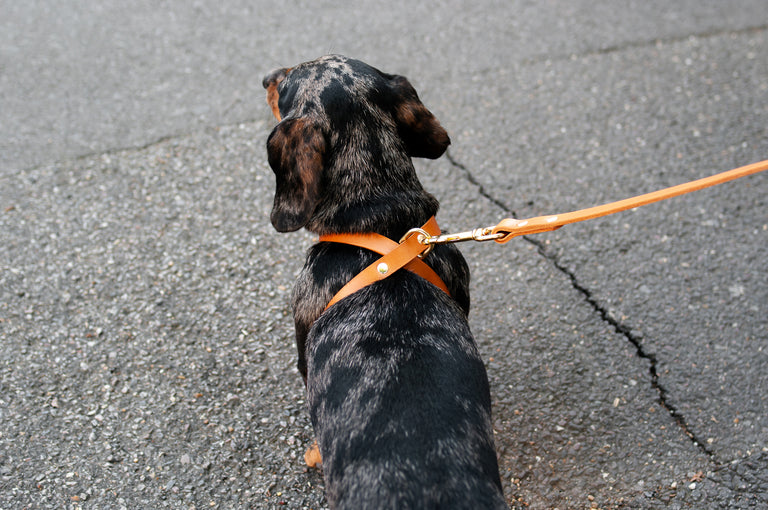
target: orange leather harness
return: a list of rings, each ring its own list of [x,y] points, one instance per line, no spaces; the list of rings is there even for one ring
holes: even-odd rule
[[[343,243],[366,248],[384,256],[366,268],[349,282],[332,298],[326,309],[343,298],[371,284],[384,279],[403,267],[421,276],[448,293],[446,286],[435,272],[418,257],[428,253],[435,244],[440,244],[471,240],[480,241],[494,240],[499,243],[506,243],[514,237],[556,230],[565,225],[599,217],[638,207],[754,174],[768,169],[768,159],[701,179],[615,202],[562,214],[542,216],[526,219],[507,218],[493,226],[455,234],[442,234],[433,216],[423,227],[408,231],[399,244],[379,234],[333,234],[321,236],[320,241]]]
[[[384,256],[369,266],[346,284],[332,299],[327,305],[326,309],[345,297],[377,281],[384,279],[402,267],[420,276],[450,295],[446,286],[437,274],[425,263],[417,257],[431,248],[421,243],[417,235],[408,236],[398,243],[384,236],[374,233],[350,234],[328,234],[320,237],[320,242],[336,242],[365,248]],[[440,234],[439,227],[433,215],[420,229],[429,236],[436,236]]]

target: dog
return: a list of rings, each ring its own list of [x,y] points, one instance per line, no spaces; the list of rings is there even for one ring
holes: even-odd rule
[[[444,282],[450,295],[409,270],[401,270],[346,297],[325,309],[330,300],[349,280],[380,257],[364,248],[332,242],[319,242],[310,248],[292,294],[299,371],[305,381],[309,412],[320,451],[329,507],[336,509],[451,509],[508,508],[503,497],[491,423],[491,401],[487,374],[466,320],[469,310],[469,270],[463,257],[454,246],[438,245],[424,260]],[[451,143],[447,132],[423,104],[407,78],[384,73],[360,61],[331,54],[293,67],[274,70],[263,79],[268,104],[279,122],[267,139],[268,161],[277,178],[271,221],[276,231],[289,232],[304,228],[319,235],[374,232],[398,241],[409,229],[422,225],[438,211],[438,201],[423,188],[416,175],[411,157],[439,158]]]

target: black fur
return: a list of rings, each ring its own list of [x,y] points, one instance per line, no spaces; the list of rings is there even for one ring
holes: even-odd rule
[[[454,247],[438,246],[425,260],[446,283],[452,297],[405,269],[342,300],[323,313],[324,306],[345,283],[380,256],[363,249],[334,243],[319,243],[311,248],[292,294],[300,370],[307,387],[309,411],[322,456],[328,501],[333,509],[505,508],[494,447],[487,375],[467,323],[469,272],[462,255]],[[409,229],[420,225],[437,212],[438,202],[423,189],[415,173],[410,157],[438,158],[450,143],[447,133],[420,101],[414,89],[404,77],[385,74],[364,63],[340,56],[328,56],[290,68],[276,70],[263,79],[273,111],[282,119],[268,139],[268,154],[277,182],[271,222],[279,232],[305,228],[316,233],[375,232],[397,240]]]

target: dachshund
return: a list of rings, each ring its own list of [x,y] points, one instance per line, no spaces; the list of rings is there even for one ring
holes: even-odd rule
[[[335,509],[447,509],[508,508],[503,497],[491,423],[491,401],[487,374],[467,322],[469,307],[469,268],[455,246],[438,245],[424,260],[444,282],[450,295],[405,268],[346,297],[325,309],[331,299],[349,280],[380,257],[364,248],[332,242],[319,242],[310,248],[292,294],[299,370],[305,382],[309,412],[320,452],[329,505]],[[334,54],[292,67],[273,70],[263,80],[268,103],[279,122],[267,139],[268,161],[277,178],[271,221],[277,232],[289,232],[304,228],[316,234],[376,233],[398,241],[410,228],[422,225],[438,211],[438,201],[423,188],[416,175],[411,157],[439,158],[451,143],[447,132],[423,104],[407,78],[384,73],[360,61]]]

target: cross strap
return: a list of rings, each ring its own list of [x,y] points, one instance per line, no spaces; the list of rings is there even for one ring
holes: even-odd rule
[[[367,233],[353,234],[341,233],[343,234],[327,234],[320,237],[320,242],[335,242],[365,248],[383,256],[361,272],[346,284],[330,301],[326,309],[342,299],[373,283],[384,279],[401,268],[405,268],[428,281],[449,295],[447,287],[438,274],[422,260],[418,256],[430,248],[420,242],[418,234],[407,236],[400,244],[384,236],[374,233]],[[433,215],[421,229],[431,236],[439,235],[441,231]]]

